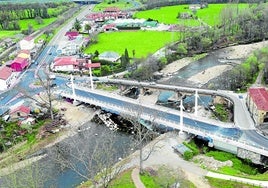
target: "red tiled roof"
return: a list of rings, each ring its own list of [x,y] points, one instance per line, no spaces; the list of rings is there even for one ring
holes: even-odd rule
[[[10,65],[12,69],[16,70],[16,71],[24,69],[26,66],[27,68],[28,62],[28,60],[24,58],[18,57],[16,58],[12,61],[11,65]]]
[[[76,59],[76,60],[78,64],[81,63],[86,63],[88,61],[85,59]]]
[[[12,114],[18,112],[22,112],[28,114],[30,114],[30,108],[26,106],[22,105],[20,106],[19,106],[16,108],[12,110],[11,110],[10,114]]]
[[[0,71],[0,79],[5,80],[6,80],[10,77],[12,73],[12,69],[8,67],[5,66],[1,68]]]
[[[249,88],[249,94],[256,105],[258,110],[261,110],[268,111],[268,93],[266,89],[264,88]]]
[[[99,63],[89,63],[85,65],[87,68],[97,68],[101,66],[101,64]]]
[[[110,29],[116,27],[116,24],[108,24],[104,26],[104,29]]]
[[[57,57],[59,58],[55,58],[54,61],[55,62],[54,66],[60,66],[71,65],[75,65],[79,63],[75,60],[77,59],[73,57]]]
[[[79,34],[79,32],[75,31],[69,31],[65,33],[65,36],[74,37],[78,36]]]
[[[26,61],[28,61],[24,59],[26,58],[17,57],[11,62],[14,63],[18,63],[22,64]]]

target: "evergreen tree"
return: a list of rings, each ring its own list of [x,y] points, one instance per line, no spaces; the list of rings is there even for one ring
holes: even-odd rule
[[[76,18],[73,26],[75,30],[76,29],[78,32],[81,28],[81,25],[79,20]]]

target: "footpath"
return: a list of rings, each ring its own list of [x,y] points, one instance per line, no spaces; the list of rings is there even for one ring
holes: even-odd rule
[[[186,161],[176,153],[173,150],[172,146],[182,142],[183,141],[177,137],[179,136],[169,133],[160,136],[158,142],[155,146],[155,150],[150,156],[148,160],[144,161],[144,168],[149,167],[155,167],[166,166],[175,169],[180,169],[185,173],[185,178],[192,182],[196,187],[211,188],[211,187],[205,177],[209,177],[221,179],[226,180],[258,186],[265,188],[268,188],[268,181],[255,180],[222,174],[209,171],[200,167],[198,163],[194,163],[190,161]],[[129,168],[133,168],[131,175],[132,180],[137,188],[145,188],[145,185],[141,182],[138,165],[139,165],[138,159],[139,155],[136,151],[128,162]],[[144,148],[144,153],[149,148],[149,144]]]

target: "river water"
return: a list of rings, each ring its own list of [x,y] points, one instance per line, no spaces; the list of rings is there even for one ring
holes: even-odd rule
[[[111,131],[105,126],[91,122],[87,122],[81,129],[82,131],[71,137],[66,139],[47,150],[42,151],[41,153],[46,153],[48,156],[34,164],[30,169],[26,168],[6,177],[1,179],[0,184],[0,188],[29,187],[40,187],[48,188],[52,187],[63,188],[72,188],[77,186],[83,181],[87,180],[77,174],[80,173],[83,175],[92,175],[101,170],[95,167],[101,163],[109,163],[113,164],[128,155],[132,149],[131,138],[129,135],[121,132],[115,132]],[[77,168],[69,168],[69,164],[74,166]],[[93,156],[98,159],[94,161]],[[104,160],[104,158],[108,158],[108,160]]]
[[[209,68],[220,65],[224,65],[228,64],[229,65],[236,66],[238,63],[243,61],[243,59],[228,59],[228,53],[225,53],[225,49],[222,49],[211,52],[209,52],[205,57],[195,61],[182,68],[175,73],[172,77],[167,80],[163,81],[162,83],[166,84],[182,86],[199,87],[204,87],[206,88],[211,83],[218,87],[215,89],[229,89],[224,87],[226,85],[222,85],[217,78],[210,80],[209,83],[205,84],[206,85],[200,86],[199,84],[189,81],[188,79],[196,74],[204,71]]]

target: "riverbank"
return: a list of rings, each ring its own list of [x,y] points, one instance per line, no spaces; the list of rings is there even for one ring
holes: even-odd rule
[[[56,101],[53,105],[55,109],[64,109],[64,111],[60,112],[63,116],[63,118],[68,122],[66,126],[62,126],[59,132],[55,134],[51,135],[44,139],[40,140],[28,149],[28,152],[22,152],[20,151],[17,153],[18,148],[23,147],[26,142],[20,143],[15,146],[11,148],[5,153],[1,153],[0,158],[1,164],[9,164],[9,166],[4,168],[0,169],[0,177],[13,173],[15,171],[30,165],[48,156],[44,154],[34,156],[29,158],[25,157],[30,154],[22,154],[25,153],[29,153],[33,148],[37,148],[39,150],[43,148],[46,149],[53,146],[58,143],[78,133],[78,127],[79,127],[91,121],[95,114],[94,109],[88,107],[82,106],[77,106],[65,101],[61,100],[60,101]],[[7,165],[2,165],[5,166]]]
[[[240,45],[228,47],[215,51],[214,51],[210,53],[215,53],[219,52],[219,54],[218,58],[227,62],[229,61],[238,64],[242,63],[244,59],[248,57],[255,51],[268,46],[268,41],[264,41],[260,42],[251,44]],[[205,84],[211,80],[219,76],[224,72],[232,69],[233,67],[232,65],[220,64],[219,65],[212,67],[209,68],[204,71],[202,71],[193,76],[188,79],[188,81],[195,83],[197,85],[201,86]],[[187,57],[175,61],[169,64],[164,68],[161,71],[165,77],[158,81],[164,81],[177,72],[191,63],[195,62],[194,58],[188,57]]]
[[[67,125],[63,127],[61,131],[62,131],[57,138],[57,139],[45,146],[45,148],[51,147],[52,146],[61,141],[78,133],[78,128],[86,123],[91,121],[95,114],[95,113],[94,109],[88,107],[82,106],[76,106],[71,103],[64,101],[57,101],[53,106],[57,109],[64,109],[66,110],[62,113],[63,115],[63,119],[64,119],[68,122]]]

